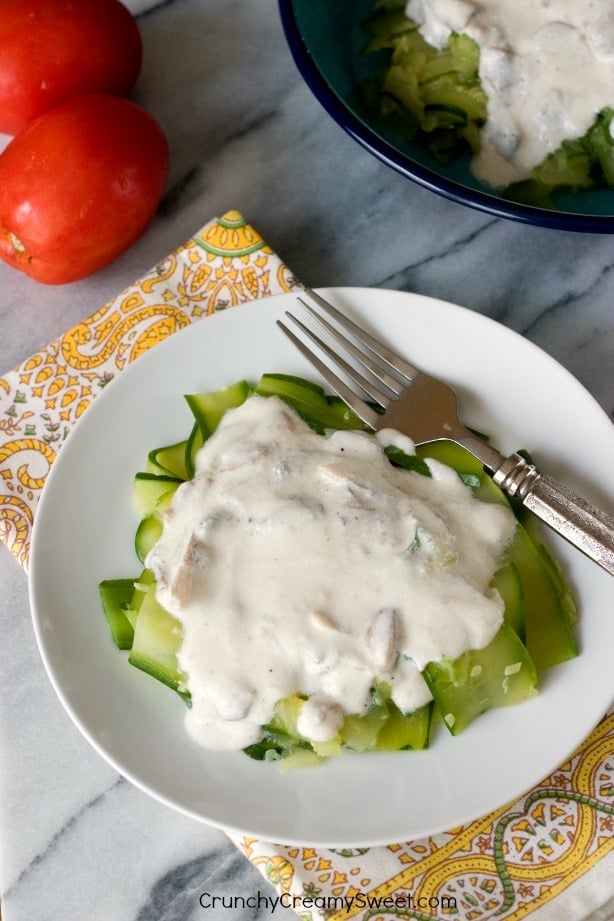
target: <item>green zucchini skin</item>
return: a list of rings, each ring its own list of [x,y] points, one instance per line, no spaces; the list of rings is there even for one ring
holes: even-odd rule
[[[444,659],[427,665],[423,674],[444,723],[453,735],[459,734],[477,717],[488,710],[521,702],[537,693],[537,669],[527,649],[511,626],[504,622],[495,636],[487,646],[479,650],[469,650],[453,661]]]
[[[184,396],[193,415],[204,442],[214,431],[222,417],[227,410],[241,405],[253,391],[247,381],[241,380],[226,388],[210,393],[191,394]]]
[[[130,579],[114,579],[101,581],[98,587],[101,604],[114,644],[121,650],[129,650],[132,646],[134,633],[133,625],[127,612],[132,600],[134,589],[134,581]]]
[[[159,475],[165,475],[181,479],[188,479],[188,472],[186,466],[186,457],[187,439],[178,443],[162,447],[155,449],[149,453],[147,462],[148,472]]]
[[[290,406],[316,431],[323,433],[327,430],[338,429],[365,429],[364,425],[345,403],[337,397],[327,395],[323,388],[316,384],[291,375],[277,374],[264,374],[253,391],[260,396],[277,396]]]
[[[177,661],[177,652],[181,644],[181,626],[157,601],[155,595],[155,583],[152,582],[144,594],[135,624],[133,641],[129,656],[130,664],[142,670],[178,693],[188,702],[189,696],[185,686],[185,676],[180,672]]]
[[[504,624],[485,649],[468,651],[455,660],[429,663],[422,673],[434,700],[412,713],[402,713],[391,700],[389,687],[374,682],[370,707],[365,714],[348,716],[336,737],[320,744],[301,737],[297,728],[298,715],[305,698],[297,694],[279,701],[260,741],[244,750],[256,760],[279,760],[299,766],[338,754],[344,748],[356,751],[418,750],[428,748],[436,725],[441,721],[454,736],[464,731],[483,711],[520,702],[536,693],[541,671],[579,654],[573,630],[577,617],[575,601],[559,564],[530,529],[530,523],[516,510],[519,518],[515,534],[491,583],[504,601]],[[329,396],[319,385],[292,375],[264,374],[255,387],[244,381],[211,393],[187,395],[186,401],[194,416],[188,439],[149,452],[144,470],[135,474],[133,486],[134,508],[140,518],[135,537],[136,555],[143,565],[161,533],[164,513],[181,483],[193,476],[197,451],[216,428],[225,412],[243,403],[252,393],[282,398],[321,434],[332,429],[365,429],[364,425],[338,398]],[[129,663],[174,690],[189,705],[190,699],[186,678],[178,668],[177,653],[181,644],[181,626],[156,600],[154,575],[145,567],[135,579],[104,580],[98,587],[101,602],[114,645],[128,652]],[[477,501],[511,504],[473,455],[452,442],[441,441],[418,447],[414,457],[394,447],[387,452],[391,463],[430,477],[429,459],[447,464],[472,489]]]
[[[134,476],[133,487],[133,502],[135,510],[142,518],[154,513],[161,499],[169,493],[173,494],[185,477],[183,479],[166,474],[158,474],[147,472],[139,472]]]

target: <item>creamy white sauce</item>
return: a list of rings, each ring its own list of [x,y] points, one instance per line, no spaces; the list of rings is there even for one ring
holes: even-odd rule
[[[488,98],[488,119],[482,133],[482,150],[474,159],[472,167],[477,178],[497,188],[529,177],[532,169],[540,163],[565,140],[581,137],[590,127],[601,109],[614,103],[614,3],[610,0],[422,0],[410,0],[406,7],[407,15],[418,23],[424,37],[433,47],[443,48],[452,32],[468,34],[480,47],[480,79]]]
[[[278,398],[253,397],[225,415],[218,429],[198,453],[195,479],[180,486],[165,517],[163,534],[146,561],[158,578],[158,599],[183,625],[183,639],[178,658],[193,699],[185,724],[198,743],[213,749],[239,749],[258,740],[278,700],[298,692],[310,696],[300,716],[299,732],[320,742],[335,736],[346,714],[360,714],[368,709],[374,678],[389,682],[394,702],[407,713],[431,699],[420,671],[427,663],[487,645],[502,623],[503,601],[488,585],[516,523],[507,507],[480,503],[452,469],[432,460],[432,478],[391,467],[381,445],[392,441],[412,452],[412,442],[396,433],[337,432],[326,437],[316,434]]]

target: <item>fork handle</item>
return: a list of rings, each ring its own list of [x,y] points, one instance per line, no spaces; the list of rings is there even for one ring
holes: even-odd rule
[[[566,486],[552,477],[540,474],[535,467],[516,453],[505,459],[493,473],[493,481],[509,495],[519,499],[523,505],[567,540],[610,573],[614,575],[614,517],[597,509]]]

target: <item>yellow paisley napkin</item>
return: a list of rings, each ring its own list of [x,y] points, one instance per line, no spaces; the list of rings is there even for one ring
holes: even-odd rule
[[[574,756],[521,800],[468,825],[434,837],[369,849],[333,850],[291,847],[232,835],[233,841],[277,890],[278,905],[293,908],[305,921],[416,919],[420,921],[476,921],[522,919],[533,913],[541,921],[577,921],[614,896],[614,714],[605,718]],[[233,305],[301,287],[290,271],[236,210],[206,224],[198,233],[139,281],[54,342],[0,379],[0,537],[23,567],[27,568],[32,522],[46,475],[72,426],[109,381],[138,356],[179,329]]]

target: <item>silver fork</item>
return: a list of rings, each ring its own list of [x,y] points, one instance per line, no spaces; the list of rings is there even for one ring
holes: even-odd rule
[[[363,399],[280,319],[278,325],[334,391],[368,427],[375,431],[389,427],[407,435],[417,444],[449,439],[464,447],[480,460],[497,485],[525,506],[563,537],[610,573],[614,575],[614,518],[596,508],[554,478],[542,474],[519,454],[506,456],[465,427],[459,419],[456,393],[447,384],[425,373],[397,355],[348,318],[319,294],[307,288],[304,293],[335,321],[335,327],[301,297],[296,298],[300,304],[370,377],[365,376],[299,319],[286,310],[286,316],[369,400]]]

